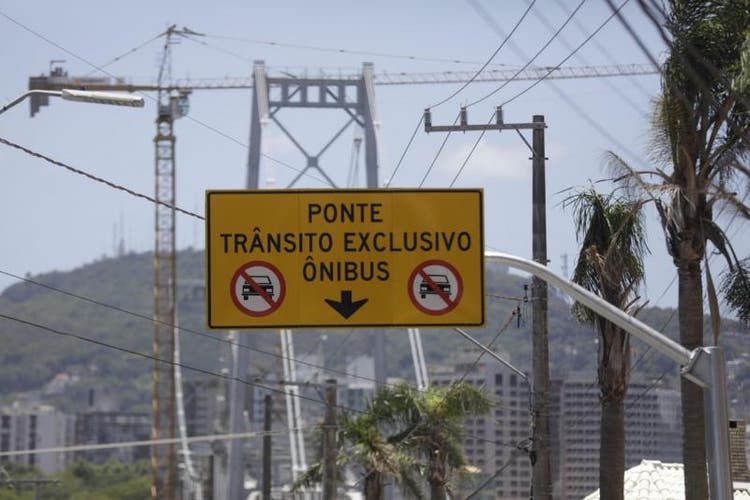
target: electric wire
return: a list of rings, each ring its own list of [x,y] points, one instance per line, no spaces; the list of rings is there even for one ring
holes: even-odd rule
[[[427,109],[439,106],[451,100],[475,80],[500,51],[509,41],[533,7],[537,0],[532,0],[527,8],[509,33],[505,35],[501,43],[481,68],[462,86],[447,97],[437,103],[428,107]],[[441,145],[421,181],[419,187],[423,186],[425,182],[447,142],[452,132],[450,130],[446,135]],[[413,134],[407,145],[391,178],[391,181],[398,170],[405,155],[412,143],[414,136],[422,123],[424,116],[422,114]],[[511,78],[514,78],[533,61],[531,61]],[[459,114],[454,121],[453,126],[459,120]]]
[[[304,356],[300,358],[293,358],[245,345],[231,340],[208,334],[183,326],[175,326],[168,322],[156,319],[149,316],[98,300],[78,294],[29,278],[25,277],[0,269],[0,274],[10,277],[17,280],[86,302],[151,322],[175,328],[180,331],[250,351],[283,360],[287,360],[316,369],[343,376],[371,382],[377,382],[372,378],[307,362]],[[337,354],[353,334],[353,329],[347,335],[343,341],[339,342],[336,349],[329,356],[330,360]]]
[[[469,86],[486,68],[506,44],[516,31],[527,16],[536,2],[536,0],[532,0],[520,18],[512,29],[484,64],[475,72],[473,76],[460,87],[448,96],[437,103],[427,107],[429,109],[438,107],[452,99]]]
[[[107,186],[114,189],[124,192],[132,196],[175,210],[175,211],[201,220],[206,220],[203,216],[168,203],[156,199],[152,197],[138,192],[103,178],[94,175],[56,160],[0,137],[0,143],[24,152],[34,157],[44,160],[49,163],[67,170],[71,172]]]
[[[114,57],[107,61],[98,65],[98,68],[90,70],[89,72],[84,75],[85,78],[92,75],[99,71],[99,68],[105,68],[121,60],[125,57],[134,53],[162,37],[166,33],[161,32],[138,45],[119,55]]]
[[[610,63],[617,64],[617,60],[597,39],[593,39],[591,43]],[[629,78],[634,87],[641,92],[642,95],[651,101],[652,95],[634,78]],[[584,36],[588,36],[589,32],[578,18],[574,18],[573,23]],[[568,13],[564,0],[556,0],[556,4],[567,13]]]
[[[286,391],[281,390],[253,381],[253,382],[237,377],[182,363],[178,363],[170,360],[161,358],[132,349],[112,344],[74,333],[60,330],[27,320],[6,314],[0,313],[1,318],[61,336],[75,339],[134,356],[139,357],[156,362],[165,364],[173,367],[178,366],[183,369],[209,376],[229,381],[235,381],[244,385],[261,389],[279,394],[286,395]],[[314,402],[318,404],[326,405],[325,401],[297,394],[297,398]],[[363,413],[355,408],[341,405],[334,405],[334,407],[356,413]]]
[[[275,47],[299,49],[342,54],[360,55],[410,60],[415,61],[441,62],[457,64],[474,65],[482,64],[482,61],[472,61],[457,59],[432,57],[400,54],[349,49],[298,44],[254,39],[232,36],[224,36],[215,34],[203,33],[204,37],[219,39],[271,46]],[[504,64],[496,64],[500,66],[508,66]]]
[[[402,164],[403,160],[412,144],[416,135],[418,132],[422,124],[424,119],[424,115],[421,115],[413,132],[403,151],[395,168],[388,181],[386,182],[384,187],[390,187],[392,182],[399,170]]]
[[[644,54],[655,69],[660,70],[661,68],[657,60],[646,46],[645,44],[629,23],[615,6],[613,0],[606,0],[607,3],[620,22],[640,49],[643,54]]]
[[[549,69],[547,73],[535,81],[525,89],[503,102],[502,105],[506,105],[524,94],[546,79],[552,72],[558,69],[582,48],[587,43],[603,29],[615,15],[618,15],[620,11],[630,0],[624,0],[608,18],[600,25],[569,54],[564,58],[555,66]],[[606,1],[610,2],[613,0],[608,0]]]
[[[151,322],[178,329],[180,331],[250,351],[283,360],[290,360],[302,365],[343,376],[361,379],[366,381],[375,382],[375,379],[362,376],[344,371],[323,367],[317,364],[309,363],[297,358],[293,358],[245,345],[241,343],[202,332],[183,326],[177,326],[165,321],[161,320],[114,305],[52,286],[48,284],[28,278],[23,277],[0,269],[0,274],[40,287],[86,302]]]
[[[509,466],[518,459],[521,454],[527,450],[521,449],[519,444],[519,448],[514,451],[509,459],[491,476],[471,493],[467,496],[465,500],[469,500],[474,497],[487,487]]]
[[[437,107],[449,101],[470,85],[491,62],[511,38],[531,10],[537,0],[532,0],[530,4],[516,23],[511,31],[505,36],[500,44],[490,57],[474,75],[458,89],[448,96],[440,101],[436,104],[428,106],[427,109]],[[421,115],[416,127],[401,156],[397,165],[386,186],[389,186],[399,169],[404,157],[412,144],[414,137],[419,129],[424,119],[424,115]],[[449,131],[444,140],[427,171],[420,182],[419,187],[422,187],[432,169],[447,141],[451,133]],[[458,115],[454,121],[454,125],[459,120]]]
[[[494,95],[510,83],[515,80],[518,75],[534,62],[541,53],[548,48],[550,44],[554,41],[559,34],[567,25],[577,13],[586,1],[587,0],[581,0],[580,2],[555,33],[535,54],[530,60],[526,63],[513,75],[501,85],[486,95],[466,105],[466,108],[471,107],[485,100]]]
[[[144,440],[75,445],[45,448],[33,448],[29,449],[0,451],[0,457],[6,457],[52,453],[65,453],[111,449],[135,447],[169,444],[176,444],[180,442],[182,438],[162,438],[158,439],[148,439]],[[257,431],[208,435],[190,436],[185,439],[189,443],[223,441],[278,435],[287,435],[289,430],[285,430]],[[294,429],[300,431],[310,431],[318,426],[308,426]]]
[[[462,163],[458,171],[454,177],[449,185],[449,189],[453,187],[457,181],[459,177],[464,170],[468,162],[474,153],[479,144],[486,133],[487,128],[483,128],[480,133],[477,139],[474,143],[466,157]],[[497,112],[493,112],[487,124],[488,125],[492,122]]]
[[[484,101],[498,92],[506,86],[512,81],[545,50],[557,37],[582,7],[586,0],[581,1],[554,34],[550,38],[522,68],[502,84],[489,93],[465,106],[467,108]],[[483,129],[448,187],[453,187],[464,170],[470,159],[486,133],[486,129]],[[548,71],[542,78],[538,80],[524,91],[503,103],[503,105],[510,102],[535,86],[571,57],[575,53],[572,53],[559,64]],[[489,125],[494,119],[496,113],[494,111],[487,124]],[[599,31],[597,30],[586,41],[594,36]],[[442,150],[442,146],[441,149],[436,156],[436,160]],[[582,43],[578,48],[583,47]],[[625,0],[626,3],[630,0]]]
[[[488,343],[486,347],[491,350],[494,343],[498,340],[502,333],[506,331],[514,319],[516,314],[515,310],[512,310],[510,316],[491,340],[489,344]],[[486,352],[482,350],[474,361],[466,370],[457,383],[462,383],[476,367]]]
[[[115,75],[105,70],[103,66],[94,63],[84,58],[17,20],[0,10],[0,15],[19,27],[59,49],[85,64],[106,75],[113,78],[117,78]],[[212,126],[188,114],[185,118],[247,149],[250,147],[247,144]],[[298,173],[303,173],[304,175],[325,185],[328,183],[318,177],[275,158],[265,153],[260,153],[263,157],[292,170]],[[148,93],[139,91],[138,94],[158,104],[158,99]]]
[[[638,163],[644,163],[639,155],[635,153],[597,122],[558,86],[552,81],[548,80],[546,83],[574,112],[599,134]],[[469,0],[469,4],[476,10],[478,14],[496,33],[501,34],[503,33],[502,29],[482,6],[475,1]],[[523,50],[514,45],[510,45],[511,49],[522,59],[527,59],[528,57]]]
[[[196,35],[191,33],[180,33],[180,36],[184,39],[194,43],[205,47],[209,49],[241,60],[247,63],[252,63],[255,61],[253,59],[224,48],[216,46],[217,45],[210,44],[204,40],[196,38]],[[197,36],[203,36],[202,34],[198,34]]]
[[[15,322],[64,337],[68,337],[87,342],[103,347],[172,366],[178,366],[184,369],[200,373],[206,375],[230,381],[236,381],[246,386],[259,388],[271,392],[286,395],[286,391],[280,390],[266,385],[248,381],[243,379],[201,368],[160,358],[131,349],[115,345],[73,333],[60,330],[39,324],[31,321],[0,313],[0,317]],[[296,398],[328,406],[327,402],[322,400],[313,398],[299,394],[292,394]],[[353,413],[363,414],[365,412],[353,407],[336,404],[330,406],[342,410]],[[176,443],[181,438],[174,438]],[[476,439],[481,439],[477,435]],[[148,444],[152,444],[149,440]]]
[[[428,168],[422,179],[419,184],[419,188],[423,187],[423,186],[437,161],[453,131],[449,131],[445,135],[443,140]],[[460,114],[456,116],[456,117],[453,123],[454,126],[459,121]]]
[[[648,117],[648,113],[641,108],[623,91],[608,79],[602,79],[603,84],[617,95],[620,99],[631,107],[640,117]],[[554,27],[547,17],[538,9],[534,11],[537,17],[545,26],[550,33],[554,31]],[[575,53],[579,51],[561,34],[558,38],[562,46],[567,50]],[[594,33],[586,33],[578,18],[574,17],[573,22],[584,33],[586,37],[593,37]],[[580,62],[587,66],[594,66],[586,57],[581,54],[577,54],[576,57]],[[601,47],[595,39],[593,39],[594,44]],[[559,5],[561,1],[557,0]]]

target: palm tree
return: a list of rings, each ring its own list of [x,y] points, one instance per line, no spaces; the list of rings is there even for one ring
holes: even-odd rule
[[[741,261],[724,275],[722,280],[721,291],[728,306],[733,310],[736,315],[738,320],[747,326],[750,326],[750,257]]]
[[[445,387],[431,387],[421,392],[405,384],[400,384],[384,390],[381,394],[387,401],[395,401],[400,410],[396,415],[402,431],[393,437],[401,443],[405,450],[426,467],[426,479],[430,489],[430,499],[435,500],[445,500],[453,475],[464,470],[466,463],[462,445],[464,419],[470,416],[484,415],[490,411],[491,403],[487,395],[481,390],[465,382],[455,382]]]
[[[743,46],[750,21],[750,3],[746,0],[669,0],[665,20],[665,37],[670,49],[662,70],[662,91],[656,106],[652,151],[658,167],[647,171],[636,171],[613,155],[612,164],[623,173],[622,180],[631,181],[651,195],[660,216],[668,250],[678,272],[678,308],[680,341],[688,350],[703,346],[703,286],[701,265],[709,242],[724,255],[730,267],[734,268],[738,260],[731,250],[728,239],[716,222],[714,209],[721,204],[731,206],[744,217],[750,217],[750,209],[736,193],[746,188],[742,183],[750,178],[750,171],[743,162],[750,149],[748,139],[750,88],[742,77]],[[688,500],[708,498],[704,427],[703,397],[700,387],[682,378],[683,459],[685,468],[685,489]],[[713,319],[714,341],[718,341],[718,303],[714,292],[709,268],[705,265],[708,300]]]
[[[488,413],[492,405],[484,391],[464,382],[456,382],[444,387],[438,388],[430,387],[422,392],[405,383],[380,388],[362,413],[354,417],[343,415],[339,421],[339,468],[353,464],[363,471],[363,486],[366,500],[382,500],[385,480],[392,477],[408,497],[424,498],[420,477],[425,475],[430,488],[430,499],[445,500],[451,478],[456,471],[462,471],[466,463],[462,447],[463,421],[466,417]],[[295,488],[320,483],[322,476],[322,463],[312,465],[295,484]]]
[[[637,289],[644,277],[643,256],[646,249],[641,203],[598,194],[593,188],[572,196],[564,202],[574,209],[577,236],[582,245],[574,271],[573,281],[602,297],[606,301],[627,312],[634,313],[637,309]],[[601,406],[600,435],[599,485],[601,498],[623,499],[625,459],[624,401],[627,390],[630,366],[630,349],[628,333],[579,304],[574,304],[574,311],[579,319],[594,324],[599,333],[598,352],[598,380]]]
[[[402,411],[397,401],[387,401],[381,390],[367,406],[363,412],[355,416],[343,414],[338,417],[338,445],[337,470],[342,471],[347,467],[354,467],[362,472],[363,492],[366,500],[383,500],[386,480],[393,478],[407,496],[418,498],[424,498],[419,478],[419,471],[412,458],[401,449],[397,440],[387,434],[397,419],[396,414]],[[316,460],[298,479],[293,486],[293,490],[322,483],[323,467],[322,460]]]

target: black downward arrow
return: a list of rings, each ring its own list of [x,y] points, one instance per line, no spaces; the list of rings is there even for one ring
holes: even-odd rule
[[[366,303],[369,299],[363,299],[352,302],[352,292],[349,290],[342,290],[340,301],[336,301],[332,299],[325,299],[325,302],[338,312],[343,318],[347,319],[351,316]]]

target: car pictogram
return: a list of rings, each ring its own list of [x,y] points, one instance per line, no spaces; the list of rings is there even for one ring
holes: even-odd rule
[[[261,295],[258,289],[262,290],[264,292],[269,296],[274,296],[274,288],[269,276],[265,275],[251,275],[250,278],[257,287],[253,287],[247,280],[242,286],[242,290],[241,294],[244,300],[248,300],[249,296],[257,296]]]
[[[428,274],[429,282],[426,278],[422,280],[419,286],[419,291],[421,298],[425,299],[427,294],[438,294],[441,292],[448,296],[451,294],[451,286],[448,277],[442,274]],[[440,290],[436,290],[432,285],[431,287],[429,280]]]

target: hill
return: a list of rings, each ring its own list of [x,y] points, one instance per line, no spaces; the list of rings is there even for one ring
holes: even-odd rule
[[[0,314],[45,328],[0,318],[0,400],[7,401],[16,393],[36,391],[42,399],[72,410],[85,406],[90,389],[116,395],[120,409],[149,411],[150,405],[152,361],[110,348],[105,343],[151,356],[152,342],[152,253],[132,253],[116,258],[106,258],[68,272],[55,272],[31,277],[7,288],[0,295]],[[183,250],[178,253],[178,311],[182,362],[187,365],[212,372],[220,372],[229,353],[225,332],[207,330],[202,285],[206,268],[203,251]],[[500,265],[486,265],[486,325],[470,332],[486,345],[506,326],[495,345],[519,368],[529,370],[531,339],[530,303],[523,299],[529,278],[510,273]],[[549,313],[551,375],[562,377],[573,372],[595,381],[596,336],[590,326],[578,323],[570,314],[567,300],[550,288]],[[332,329],[295,332],[295,357],[303,360],[311,352],[327,353],[326,365],[342,370],[347,359],[371,351],[371,338],[367,330]],[[435,328],[421,330],[427,364],[450,363],[451,354],[471,346],[451,329]],[[679,373],[669,360],[649,350],[641,343],[633,340],[635,376],[647,379],[662,377],[662,383],[673,384]],[[394,329],[386,331],[386,364],[387,374],[413,380],[413,368],[406,330]],[[276,331],[255,331],[241,333],[251,336],[251,373],[268,373],[276,370],[278,336]],[[672,309],[647,308],[639,315],[643,321],[675,338],[677,322]],[[744,352],[744,328],[725,320],[722,341],[731,361]],[[750,371],[740,365],[740,383],[730,386],[731,396],[740,403],[749,401]],[[61,332],[89,338],[101,344],[61,335]],[[204,376],[184,369],[184,378]],[[518,309],[522,314],[510,316]]]

